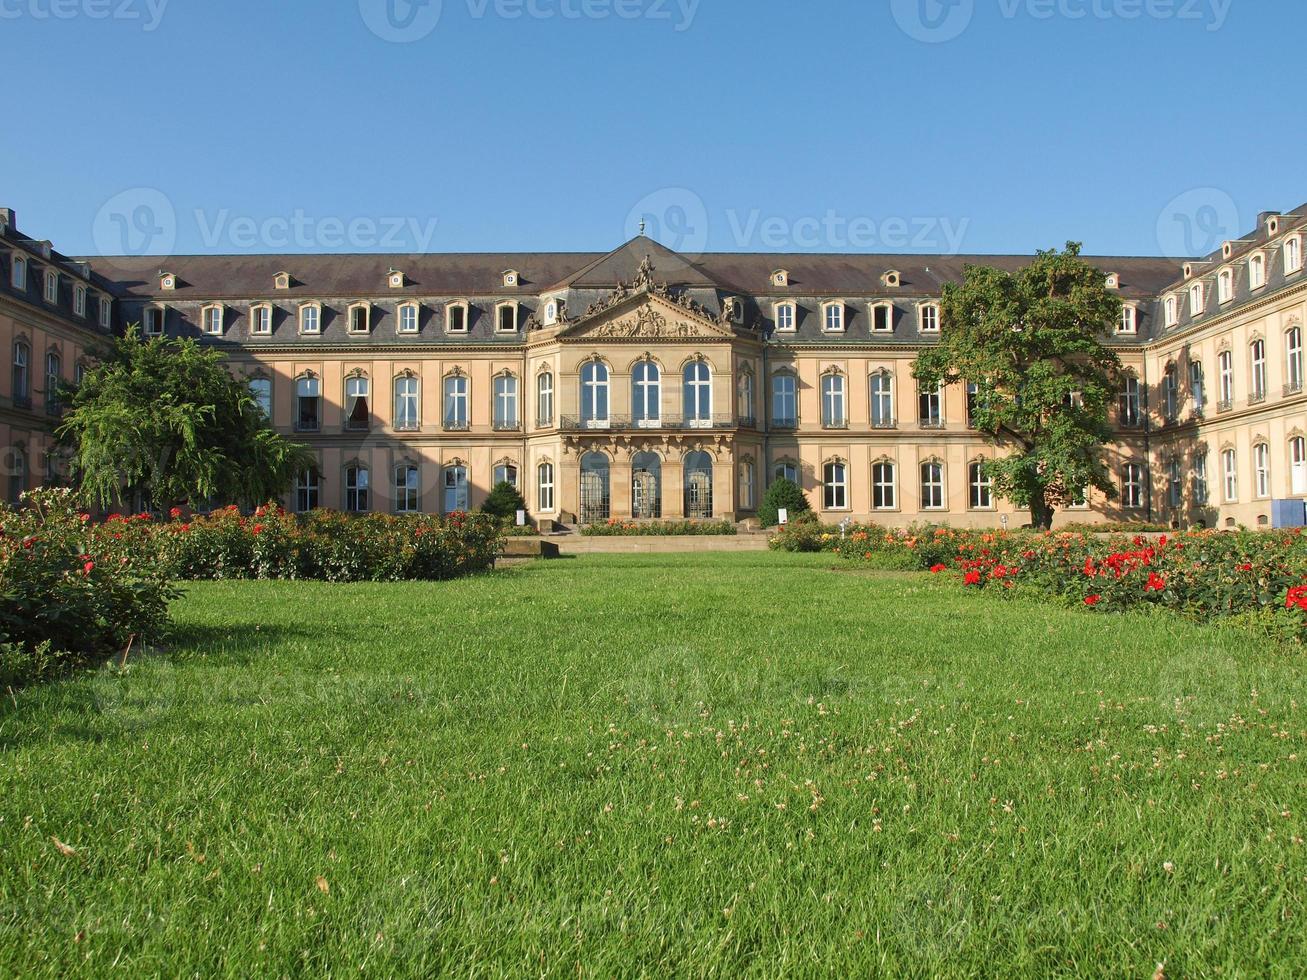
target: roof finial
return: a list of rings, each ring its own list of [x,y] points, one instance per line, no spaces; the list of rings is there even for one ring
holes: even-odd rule
[[[646,221],[643,216],[640,221],[639,228],[640,236],[644,236],[646,229]]]

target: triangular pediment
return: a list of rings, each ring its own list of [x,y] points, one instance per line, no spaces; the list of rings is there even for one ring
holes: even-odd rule
[[[720,340],[734,338],[731,326],[713,318],[695,304],[642,290],[599,311],[580,318],[560,334],[560,338],[574,339],[645,340]]]
[[[555,285],[553,289],[570,288],[578,289],[591,288],[608,289],[619,283],[634,281],[643,265],[650,262],[658,268],[659,280],[672,286],[703,288],[715,288],[721,285],[690,260],[649,237],[640,235],[587,265]]]

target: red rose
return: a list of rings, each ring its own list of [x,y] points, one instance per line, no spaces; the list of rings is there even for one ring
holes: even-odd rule
[[[261,533],[265,529],[261,523],[257,523],[252,527],[253,534],[257,535]]]
[[[94,562],[89,560],[84,563],[83,567],[84,575],[88,576],[93,570],[95,566]]]
[[[1145,591],[1154,591],[1159,592],[1164,590],[1166,586],[1165,580],[1154,572],[1151,572],[1145,587]]]
[[[182,508],[174,506],[170,509],[169,513],[172,520],[178,520],[182,515]]]
[[[942,564],[937,564],[931,567],[930,571],[935,574],[946,571],[948,567]]]
[[[978,570],[968,571],[963,582],[967,586],[980,585],[982,577],[981,574]]]
[[[1084,604],[1088,606],[1095,606],[1101,602],[1102,596],[1098,594],[1085,596]]]

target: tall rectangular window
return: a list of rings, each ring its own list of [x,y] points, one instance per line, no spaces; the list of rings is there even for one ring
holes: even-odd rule
[[[1218,360],[1221,408],[1228,410],[1232,405],[1234,397],[1234,375],[1232,354],[1229,350],[1220,352]]]
[[[891,332],[893,328],[893,306],[889,304],[878,304],[873,307],[873,315],[872,328],[874,332]]]
[[[58,296],[59,278],[58,274],[52,271],[47,271],[45,275],[45,284],[44,297],[46,302],[50,304],[56,304],[58,300]]]
[[[205,333],[211,335],[221,335],[223,332],[223,308],[219,306],[211,306],[204,309],[202,317],[203,328]]]
[[[305,334],[319,334],[321,326],[321,309],[315,305],[307,305],[300,308],[300,331]]]
[[[447,307],[446,330],[451,333],[466,333],[468,329],[468,309],[465,304],[457,303]]]
[[[935,304],[925,304],[920,309],[920,331],[930,333],[938,332],[940,327],[940,317],[939,306]]]
[[[272,331],[272,306],[265,304],[252,306],[250,313],[250,330],[253,335],[270,335]]]
[[[395,379],[394,386],[395,407],[394,412],[394,427],[400,431],[417,431],[420,427],[419,403],[420,383],[417,377],[404,375]]]
[[[1208,470],[1207,453],[1195,453],[1193,459],[1193,491],[1194,503],[1199,506],[1206,506],[1209,500]]]
[[[420,479],[419,468],[415,465],[406,463],[395,467],[395,508],[397,513],[416,513],[420,511]]]
[[[295,427],[297,431],[318,431],[320,426],[321,383],[317,377],[300,377],[296,383],[297,407],[296,423]]]
[[[538,465],[537,472],[538,481],[537,490],[538,509],[542,512],[552,512],[554,508],[554,472],[553,465],[547,461]]]
[[[1285,337],[1286,351],[1286,376],[1287,394],[1300,392],[1303,387],[1303,355],[1302,332],[1300,327],[1295,326],[1288,330]]]
[[[1227,449],[1222,452],[1222,460],[1224,491],[1224,498],[1227,503],[1233,503],[1238,501],[1237,458],[1234,449]]]
[[[776,330],[783,332],[791,332],[795,329],[796,321],[796,307],[792,304],[781,304],[776,307]]]
[[[1122,493],[1122,505],[1128,509],[1139,509],[1143,507],[1144,496],[1143,491],[1143,467],[1137,463],[1127,463],[1123,470]]]
[[[543,372],[537,378],[537,417],[536,422],[538,426],[549,426],[553,424],[554,410],[554,386],[552,372]]]
[[[797,424],[797,377],[788,373],[778,373],[772,377],[772,424],[780,428],[795,428]]]
[[[345,397],[346,429],[356,431],[367,431],[370,427],[370,383],[366,377],[356,376],[347,378],[345,382]]]
[[[249,380],[248,385],[251,396],[266,420],[271,420],[272,414],[271,410],[272,388],[272,383],[270,379],[256,377]]]
[[[469,429],[468,402],[468,379],[461,375],[453,375],[445,378],[444,388],[443,424],[446,429],[459,431]]]
[[[493,394],[494,401],[493,410],[493,425],[498,430],[514,430],[519,427],[518,416],[518,387],[517,378],[509,375],[502,375],[494,379]]]
[[[878,510],[891,510],[896,509],[896,490],[895,465],[891,462],[884,461],[874,464],[872,469],[873,487],[873,507]]]
[[[1255,401],[1264,400],[1267,394],[1267,370],[1265,341],[1260,339],[1253,342],[1250,346],[1251,386],[1250,398]]]
[[[847,465],[838,461],[824,464],[824,506],[826,510],[837,510],[846,509],[848,505],[847,492]]]
[[[316,470],[310,470],[301,471],[297,476],[295,492],[297,512],[304,513],[318,508],[320,503],[320,477]]]
[[[399,313],[398,332],[410,334],[418,332],[418,308],[416,304],[404,304],[399,307]]]
[[[1269,446],[1264,443],[1260,443],[1253,448],[1254,461],[1255,493],[1258,498],[1266,498],[1271,495],[1270,462]]]
[[[919,392],[919,422],[922,428],[943,428],[942,407],[943,396],[941,388],[929,389],[921,388]]]
[[[984,463],[976,462],[969,465],[970,501],[970,508],[980,510],[992,509],[993,504],[992,480],[988,475]]]
[[[844,327],[844,304],[832,303],[825,306],[824,311],[824,329],[829,332],[836,332],[843,331]]]
[[[75,314],[82,317],[86,316],[87,304],[87,292],[86,287],[79,284],[74,288],[74,310]]]
[[[872,374],[870,381],[870,404],[871,424],[873,428],[894,428],[895,418],[893,399],[893,377],[886,372]]]
[[[923,510],[944,509],[945,505],[944,488],[944,471],[943,464],[937,461],[929,461],[921,465],[921,505]]]
[[[27,283],[27,265],[26,260],[23,256],[14,255],[11,268],[11,285],[15,290],[26,291]]]
[[[843,375],[827,374],[822,377],[822,423],[824,428],[844,428],[847,424],[847,419],[845,411],[845,384]]]
[[[1189,385],[1195,411],[1201,413],[1205,407],[1205,380],[1203,367],[1200,361],[1195,360],[1190,363],[1189,370]]]

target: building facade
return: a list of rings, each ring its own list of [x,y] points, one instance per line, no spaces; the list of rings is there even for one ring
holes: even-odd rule
[[[971,263],[1018,269],[1030,256],[789,255],[717,253],[688,258],[642,236],[609,253],[180,256],[149,260],[109,257],[68,261],[16,231],[11,211],[0,250],[0,341],[11,346],[14,368],[2,403],[11,459],[41,459],[58,406],[19,386],[21,350],[29,366],[52,352],[66,375],[97,334],[139,323],[146,335],[191,336],[224,349],[277,429],[311,446],[319,465],[300,477],[285,503],[291,509],[443,513],[476,507],[501,478],[519,485],[536,519],[566,523],[622,518],[745,518],[777,475],[800,482],[820,516],[901,525],[924,519],[980,527],[1027,520],[993,495],[980,466],[994,450],[969,424],[967,390],[920,391],[911,375],[915,354],[940,336],[940,291]],[[1111,502],[1095,493],[1059,521],[1148,520],[1183,525],[1267,527],[1274,500],[1307,497],[1307,401],[1303,394],[1303,324],[1307,303],[1303,256],[1307,209],[1261,216],[1255,230],[1211,255],[1187,260],[1091,257],[1124,305],[1123,319],[1105,332],[1126,368],[1109,452],[1121,495]],[[10,493],[44,478],[30,465],[10,474]]]

